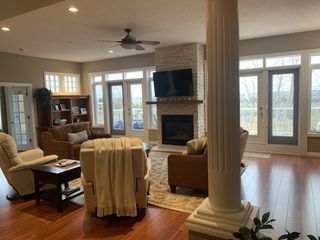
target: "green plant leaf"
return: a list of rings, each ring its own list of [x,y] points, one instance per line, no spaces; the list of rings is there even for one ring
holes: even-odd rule
[[[261,228],[262,224],[263,223],[258,223],[255,228],[255,233],[259,232]]]
[[[244,236],[250,235],[250,229],[246,227],[241,227],[239,230],[240,233]]]
[[[268,224],[272,222],[276,221],[276,219],[272,219],[266,222]]]
[[[291,240],[295,239],[299,238],[299,237],[301,233],[297,232],[293,232],[288,235],[290,235],[290,239],[293,239]]]
[[[278,238],[278,240],[287,239],[288,235],[286,234],[282,235]]]
[[[258,240],[274,240],[272,238],[268,237],[262,237]]]
[[[232,234],[234,235],[233,236],[238,239],[243,240],[244,240],[244,238],[241,234],[240,232],[236,232]]]
[[[260,219],[256,217],[255,219],[254,217],[254,224],[257,226],[259,223],[261,226],[261,222]]]
[[[311,235],[307,235],[307,237],[311,240],[317,240],[317,238],[315,236]]]
[[[262,223],[266,223],[268,220],[270,216],[270,212],[266,212],[268,213],[263,214],[262,219]]]
[[[311,240],[318,240],[315,236],[311,235],[307,235],[307,237]]]
[[[250,235],[252,240],[258,240],[259,239],[256,235],[256,233],[252,228],[250,231]]]
[[[262,226],[261,229],[273,229],[273,226],[269,224],[266,224]]]

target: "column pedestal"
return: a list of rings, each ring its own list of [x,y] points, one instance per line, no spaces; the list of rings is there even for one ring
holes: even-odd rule
[[[259,215],[259,208],[252,205],[246,201],[242,201],[243,208],[238,212],[228,213],[215,212],[212,208],[208,198],[206,198],[202,203],[188,218],[185,225],[188,230],[190,240],[211,239],[228,239],[232,238],[232,234],[238,231],[240,227],[245,226],[251,228],[253,225],[253,219]]]

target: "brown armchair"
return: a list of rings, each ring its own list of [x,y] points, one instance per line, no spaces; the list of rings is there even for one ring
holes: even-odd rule
[[[81,123],[67,124],[53,127],[48,129],[48,131],[41,133],[42,148],[45,154],[45,155],[54,154],[58,155],[58,159],[79,159],[80,150],[81,146],[81,143],[73,144],[68,139],[68,133],[76,133],[81,131],[86,130],[88,136],[88,140],[99,138],[108,138],[112,136],[110,134],[94,133],[91,128],[87,122],[83,122]]]
[[[202,190],[208,190],[208,174],[207,149],[200,155],[189,155],[178,153],[173,153],[168,156],[168,183],[170,187],[172,193],[176,192],[176,186],[190,188]],[[240,134],[240,162],[243,155],[247,140],[248,136],[248,131],[244,130],[241,127]],[[239,166],[240,169],[240,163]]]

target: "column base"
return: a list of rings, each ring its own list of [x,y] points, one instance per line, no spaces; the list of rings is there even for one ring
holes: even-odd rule
[[[198,208],[187,218],[185,226],[188,230],[189,234],[189,240],[214,239],[228,239],[232,238],[232,234],[238,231],[241,226],[246,226],[250,229],[253,225],[253,219],[259,215],[259,208],[246,201],[242,201],[243,208],[239,212],[229,213],[224,213],[216,212],[212,210],[211,205],[207,197]]]

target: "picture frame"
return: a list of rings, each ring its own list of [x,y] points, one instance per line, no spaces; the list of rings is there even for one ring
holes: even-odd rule
[[[80,108],[80,113],[83,114],[87,114],[87,112],[86,108]]]
[[[58,104],[52,104],[53,110],[55,111],[59,111],[60,109]]]
[[[67,109],[66,104],[60,104],[60,109],[62,110],[66,110]]]
[[[80,111],[78,106],[74,106],[73,108],[72,106],[72,112],[75,116],[76,115],[80,114]]]

